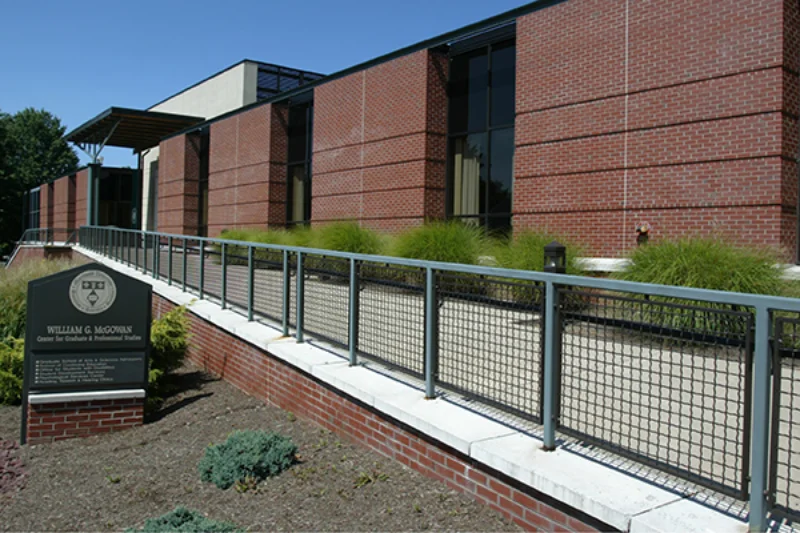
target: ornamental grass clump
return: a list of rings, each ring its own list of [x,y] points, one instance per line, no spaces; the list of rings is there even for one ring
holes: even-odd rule
[[[432,222],[407,231],[397,237],[393,246],[392,255],[399,257],[423,260],[467,264],[477,264],[480,257],[488,247],[488,241],[483,229],[477,226],[463,223],[457,222]]]
[[[274,433],[248,430],[233,432],[224,443],[213,445],[209,445],[198,466],[202,481],[214,483],[218,487],[225,490],[236,484],[252,484],[277,475],[290,467],[296,460],[297,447],[290,438]]]
[[[580,254],[580,247],[560,237],[551,234],[529,230],[524,230],[515,233],[512,239],[495,247],[494,253],[498,266],[511,269],[536,271],[541,272],[544,268],[544,248],[553,241],[557,241],[565,246],[567,255],[566,274],[580,275],[584,272],[577,263],[577,258]]]
[[[42,260],[38,261],[30,261],[4,269],[0,269],[0,339],[11,337],[20,338],[24,336],[25,332],[27,308],[27,289],[29,281],[50,275],[79,265],[80,263],[67,260]]]
[[[630,264],[617,276],[623,280],[648,283],[747,293],[775,295],[781,293],[783,286],[780,269],[775,266],[779,263],[778,256],[768,250],[738,247],[720,238],[708,238],[693,237],[674,240],[667,240],[638,247],[630,255]]]
[[[526,270],[540,272],[544,271],[544,248],[555,240],[566,247],[566,274],[579,275],[584,273],[577,262],[577,258],[580,254],[580,247],[560,237],[548,233],[529,230],[523,230],[515,233],[512,239],[498,244],[494,247],[493,253],[499,267],[518,270]],[[526,282],[519,280],[509,279],[510,286],[506,289],[510,292],[510,297],[517,303],[529,305],[539,305],[543,299],[544,285],[533,282]],[[563,296],[562,304],[569,310],[576,310],[584,306],[583,298],[576,295]]]
[[[312,229],[311,247],[344,252],[362,254],[379,254],[383,252],[383,242],[380,236],[372,230],[359,226],[357,222],[348,221],[328,224],[319,228]]]
[[[243,532],[244,530],[231,523],[209,519],[198,512],[182,507],[178,507],[172,511],[159,517],[147,519],[141,529],[130,528],[125,530],[126,533],[208,533],[212,532],[219,533],[232,533]]]
[[[776,255],[765,249],[754,249],[738,247],[719,238],[691,237],[650,244],[638,247],[630,256],[630,264],[615,277],[628,281],[747,293],[774,295],[780,294],[784,287]],[[747,320],[730,311],[745,311],[735,306],[674,298],[642,296],[640,300],[629,303],[624,311],[630,318],[661,328],[684,334],[705,335],[729,338],[743,338],[747,333]]]

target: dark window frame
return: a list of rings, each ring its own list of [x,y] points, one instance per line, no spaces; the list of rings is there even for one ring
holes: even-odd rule
[[[286,178],[287,182],[286,195],[286,227],[308,226],[311,221],[311,204],[313,139],[314,105],[313,99],[304,99],[300,101],[291,102],[287,109],[287,151]],[[297,137],[292,135],[292,112],[300,109],[305,109],[304,129],[305,127],[304,154],[303,159],[292,159],[288,156],[292,153],[292,139]],[[293,220],[293,196],[294,190],[292,168],[303,166],[304,196],[303,204],[304,210],[304,217],[300,220]]]
[[[515,57],[514,65],[516,81],[516,37],[504,35],[497,40],[483,43],[477,46],[464,48],[457,53],[451,53],[449,58],[450,66],[448,70],[447,91],[448,95],[447,114],[447,149],[445,195],[446,218],[450,220],[460,220],[477,219],[482,228],[492,231],[490,222],[499,218],[507,219],[507,224],[500,223],[499,232],[509,232],[513,224],[513,199],[514,191],[513,160],[516,154],[512,150],[512,173],[509,191],[511,204],[509,212],[493,213],[488,211],[491,202],[489,195],[492,176],[491,170],[492,133],[501,130],[509,130],[513,132],[512,139],[516,138],[515,126],[516,112],[512,114],[512,122],[492,125],[492,52],[497,49],[513,47]],[[486,111],[485,124],[482,129],[469,130],[469,119],[465,121],[467,125],[467,130],[450,131],[454,108],[452,89],[453,85],[453,61],[465,57],[476,56],[485,54],[487,58],[486,101]],[[456,139],[464,138],[476,134],[485,134],[486,186],[481,199],[485,209],[477,214],[454,215],[455,152],[454,148]]]

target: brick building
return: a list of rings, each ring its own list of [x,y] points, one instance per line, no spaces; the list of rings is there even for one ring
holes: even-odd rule
[[[779,247],[795,259],[798,247],[798,172],[800,84],[800,7],[797,0],[566,0],[537,2],[330,75],[285,85],[248,103],[243,99],[213,110],[207,105],[215,93],[202,83],[187,90],[204,90],[194,103],[157,109],[200,117],[191,126],[169,132],[143,149],[142,209],[151,211],[139,225],[164,232],[217,235],[223,228],[271,227],[354,219],[377,230],[396,231],[431,219],[460,218],[496,231],[525,228],[544,229],[584,243],[592,256],[617,256],[636,243],[635,226],[648,222],[653,239],[689,234],[724,234],[743,244]],[[39,212],[51,212],[55,219],[69,217],[57,181]],[[80,204],[80,184],[73,195]]]

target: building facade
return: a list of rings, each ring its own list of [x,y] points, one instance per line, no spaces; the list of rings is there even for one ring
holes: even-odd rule
[[[158,108],[208,118],[205,122],[166,137],[143,158],[147,228],[176,233],[216,235],[225,228],[270,227],[349,220],[383,231],[397,231],[434,219],[456,218],[501,234],[528,228],[549,231],[585,245],[588,255],[617,257],[636,244],[636,227],[648,223],[653,240],[690,234],[727,236],[742,245],[780,247],[789,259],[796,259],[798,248],[798,181],[800,81],[800,9],[797,0],[564,0],[540,1],[349,69],[265,96],[261,101],[232,100],[214,112],[199,107]]]

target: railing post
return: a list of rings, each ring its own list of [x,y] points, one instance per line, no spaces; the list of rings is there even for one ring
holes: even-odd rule
[[[349,302],[349,329],[348,333],[349,363],[351,367],[357,365],[358,332],[359,310],[359,295],[358,262],[353,258],[350,259]]]
[[[251,245],[248,246],[248,261],[247,296],[247,311],[248,321],[253,321],[254,308],[254,247]]]
[[[182,261],[182,289],[185,293],[187,289],[187,263],[188,259],[187,257],[188,249],[187,245],[188,239],[183,237],[182,241],[183,243],[182,250],[183,254]]]
[[[148,263],[148,238],[146,233],[141,234],[143,241],[142,245],[143,257],[143,273],[147,275]]]
[[[768,308],[763,305],[756,308],[754,355],[752,429],[751,452],[751,481],[749,526],[750,532],[764,532],[767,526],[767,483],[769,468],[768,462],[769,458],[771,366],[769,343],[771,315]]]
[[[158,280],[160,276],[160,236],[156,235],[153,235],[153,275],[154,279]]]
[[[140,233],[133,233],[134,241],[134,247],[135,263],[135,267],[137,271],[141,269],[139,258]]]
[[[282,315],[282,332],[283,336],[288,337],[289,333],[290,309],[291,305],[290,298],[291,285],[290,276],[289,251],[285,250],[283,252],[283,282]]]
[[[558,292],[554,282],[547,280],[546,285],[545,297],[543,302],[544,322],[544,349],[543,420],[543,448],[549,451],[555,449],[555,431],[557,423],[557,413],[559,380],[558,371],[558,359],[560,355],[558,351],[560,331],[558,327]]]
[[[221,245],[221,288],[220,293],[221,303],[221,307],[223,310],[226,309],[227,284],[227,245],[223,242]]]
[[[167,265],[168,269],[167,278],[168,285],[172,285],[172,280],[173,258],[173,237],[168,237],[168,258]]]
[[[198,282],[199,298],[200,300],[204,299],[205,270],[205,241],[201,240],[199,243],[199,284]]]
[[[304,342],[304,334],[303,330],[304,326],[304,265],[303,267],[304,257],[302,253],[298,251],[297,256],[297,280],[296,313],[296,339],[298,343]]]
[[[425,328],[424,332],[425,342],[424,356],[425,392],[426,399],[434,399],[436,395],[435,387],[436,371],[438,364],[438,306],[435,279],[435,273],[433,269],[428,267],[425,272]]]

